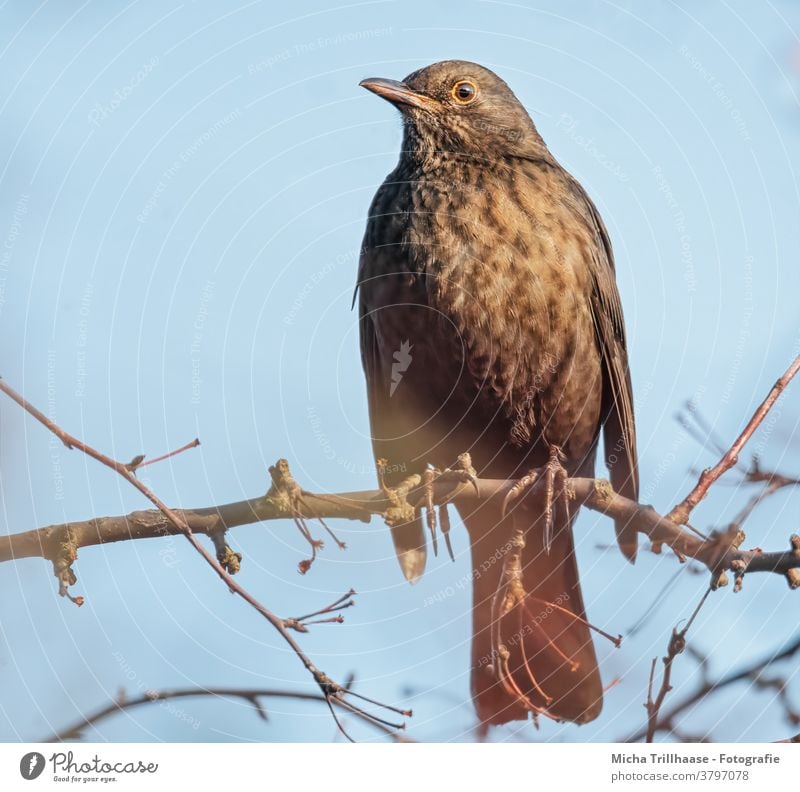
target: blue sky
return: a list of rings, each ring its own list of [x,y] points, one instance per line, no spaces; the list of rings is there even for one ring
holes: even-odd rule
[[[586,185],[610,228],[626,314],[638,418],[643,499],[668,510],[692,485],[691,469],[713,462],[672,420],[685,399],[694,399],[722,437],[731,439],[800,346],[797,294],[800,51],[796,3],[363,2],[344,5],[192,2],[23,3],[0,4],[0,374],[64,427],[120,460],[170,451],[198,435],[202,447],[144,471],[143,478],[170,505],[199,506],[253,497],[266,489],[268,465],[285,455],[305,488],[323,491],[369,488],[374,484],[352,296],[358,251],[370,197],[398,157],[401,129],[396,111],[357,86],[365,76],[401,77],[430,62],[455,57],[482,62],[503,76],[523,101],[555,155]],[[35,558],[0,567],[0,739],[34,739],[111,699],[119,691],[183,685],[312,688],[305,671],[257,615],[227,593],[183,539],[173,538],[83,550],[76,567],[83,609],[58,598],[50,568]],[[349,550],[328,546],[307,577],[295,571],[304,543],[288,521],[237,528],[231,542],[245,556],[241,581],[281,616],[309,612],[355,587],[359,594],[343,625],[318,627],[301,642],[323,670],[341,679],[353,670],[363,693],[414,707],[409,734],[420,739],[469,740],[474,725],[468,691],[469,595],[459,582],[469,572],[465,534],[455,527],[456,564],[439,557],[416,587],[404,584],[384,528],[374,523],[336,525]],[[9,532],[147,507],[140,495],[107,470],[64,448],[8,401],[0,403],[0,530]],[[330,740],[335,729],[323,708],[280,701],[266,726],[242,702],[190,701],[123,714],[87,735],[96,740]],[[495,731],[495,739],[615,740],[640,725],[650,659],[663,651],[673,623],[688,616],[706,584],[705,576],[683,572],[649,626],[616,649],[599,646],[605,680],[621,677],[600,720],[585,727],[519,724]],[[696,623],[696,646],[711,655],[715,674],[734,668],[794,635],[797,598],[778,577],[748,578],[743,593],[715,593]],[[674,557],[645,555],[633,569],[612,549],[610,522],[586,513],[576,528],[584,588],[591,619],[613,632],[626,632],[678,567]],[[771,740],[789,734],[771,695],[740,690],[694,711],[686,726],[719,739]],[[797,395],[792,391],[754,441],[765,464],[797,472]],[[788,493],[774,498],[750,527],[749,544],[780,550],[795,527],[796,502]],[[735,488],[721,487],[696,513],[698,527],[724,526],[744,497]],[[698,683],[696,664],[683,657],[676,671],[676,696]]]

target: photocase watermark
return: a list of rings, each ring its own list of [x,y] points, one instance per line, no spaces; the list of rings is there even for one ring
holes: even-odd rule
[[[620,165],[597,148],[594,137],[586,137],[578,132],[579,122],[567,114],[561,114],[557,124],[557,128],[563,130],[566,134],[577,146],[585,151],[614,176],[623,182],[627,182],[630,178]]]
[[[663,455],[640,495],[640,502],[647,503],[651,501],[660,483],[668,471],[676,463],[678,456],[678,452],[685,443],[689,436],[685,431],[674,432],[669,450]],[[707,389],[704,384],[697,388],[687,404],[687,409],[690,413],[696,410],[699,403]]]
[[[670,184],[664,175],[661,166],[655,166],[651,171],[656,180],[659,190],[663,195],[666,203],[672,214],[674,225],[679,236],[681,260],[684,266],[683,278],[689,293],[694,293],[696,289],[696,281],[691,242],[691,237],[687,229],[685,214],[675,196]]]
[[[199,404],[201,387],[203,381],[201,375],[201,349],[205,324],[207,319],[215,285],[215,281],[207,280],[202,290],[198,310],[192,328],[193,332],[190,347],[191,379],[191,403],[195,405]]]
[[[91,774],[99,775],[102,781],[116,781],[115,775],[136,774],[146,773],[153,774],[157,772],[159,767],[158,763],[138,761],[113,762],[105,761],[96,754],[86,761],[75,760],[75,753],[71,751],[54,753],[49,760],[54,777],[53,781],[75,783],[93,781],[98,781]]]
[[[365,30],[350,31],[331,36],[321,36],[315,39],[295,44],[277,52],[262,60],[248,65],[248,74],[252,76],[272,69],[277,65],[286,61],[331,47],[335,47],[393,35],[393,27],[382,27]]]
[[[751,138],[746,124],[740,112],[727,92],[723,83],[719,81],[714,73],[707,69],[701,61],[689,50],[687,46],[683,45],[678,52],[690,63],[693,69],[711,88],[718,101],[729,113],[741,138],[746,142],[750,142]]]
[[[209,127],[200,135],[196,137],[188,147],[183,150],[173,162],[162,174],[158,183],[148,198],[143,208],[137,215],[137,222],[145,223],[150,214],[158,207],[161,198],[169,185],[181,171],[197,154],[208,142],[216,138],[225,127],[242,117],[241,109],[236,108],[232,112],[221,118]]]
[[[621,431],[619,437],[613,446],[605,450],[607,469],[611,472],[620,460],[627,461],[628,457],[627,453],[629,437],[625,431]]]
[[[174,717],[191,726],[192,729],[198,730],[200,726],[200,721],[170,700],[163,698],[159,698],[152,693],[144,684],[136,672],[130,665],[123,654],[119,651],[115,651],[112,656],[117,661],[125,679],[133,685],[139,694],[149,697],[158,702],[158,706]]]
[[[6,233],[0,253],[0,315],[2,315],[3,307],[6,301],[6,287],[9,268],[15,246],[22,229],[22,220],[28,212],[29,195],[22,193],[17,200],[13,211],[10,225]]]
[[[88,341],[89,316],[94,290],[93,284],[87,281],[80,304],[79,310],[76,364],[75,398],[82,399],[85,394],[85,387],[87,375],[87,356],[86,349]]]
[[[753,458],[758,459],[762,457],[776,426],[782,417],[782,411],[779,406],[775,406],[770,411],[759,429],[758,439],[752,444],[752,454]]]
[[[475,118],[471,123],[472,128],[494,136],[502,137],[511,142],[519,142],[523,138],[525,133],[522,130],[505,125],[494,123],[481,118]]]
[[[509,541],[497,547],[494,553],[486,558],[468,574],[464,575],[455,583],[446,587],[431,595],[427,596],[423,602],[423,607],[427,607],[444,601],[455,595],[459,591],[463,590],[474,581],[479,579],[499,562],[503,560],[512,547],[513,542]]]
[[[117,782],[116,775],[149,773],[154,775],[158,770],[158,763],[138,761],[104,761],[97,753],[88,760],[76,759],[74,752],[70,750],[66,752],[55,752],[47,760],[42,753],[36,751],[27,753],[21,758],[19,767],[22,778],[26,780],[35,780],[42,774],[49,762],[52,781],[62,783],[111,782]]]
[[[111,99],[103,103],[97,102],[90,111],[88,115],[88,122],[99,129],[101,123],[111,116],[147,78],[159,64],[159,56],[153,56],[149,61],[145,62],[137,72],[120,88],[115,91]]]
[[[562,592],[551,602],[546,603],[540,612],[530,621],[521,627],[518,631],[507,637],[504,636],[502,643],[509,651],[522,642],[528,636],[533,634],[536,630],[540,629],[543,622],[555,611],[559,610],[564,607],[564,603],[568,602],[571,596],[566,592]],[[479,658],[475,665],[477,669],[493,664],[494,658],[494,654],[487,654]]]
[[[59,501],[64,499],[64,484],[60,454],[63,444],[59,438],[51,434],[48,443],[55,500]],[[57,423],[56,410],[56,354],[54,350],[48,350],[47,357],[47,386],[46,390],[47,402],[46,412],[47,416],[53,423]]]
[[[303,307],[307,299],[317,286],[333,271],[335,267],[350,262],[357,261],[360,255],[360,251],[351,251],[337,255],[334,260],[329,260],[325,265],[310,276],[303,285],[291,303],[288,311],[283,318],[283,323],[288,326],[292,325],[296,317]]]
[[[29,752],[24,755],[20,761],[20,773],[25,780],[32,780],[38,778],[44,770],[45,764],[45,759],[44,755],[38,752]]]
[[[176,540],[175,535],[164,529],[160,531],[165,539],[165,544],[159,550],[158,554],[163,564],[168,568],[174,568],[179,562],[176,546]]]
[[[333,461],[349,473],[363,476],[373,472],[377,478],[378,468],[376,464],[358,464],[338,453],[333,447],[330,439],[323,429],[322,420],[315,406],[310,404],[307,409],[307,418],[312,429],[313,435],[321,447],[323,455],[326,460]],[[408,470],[406,463],[382,465],[381,469],[384,475],[390,475],[394,473],[404,473]]]
[[[313,433],[319,444],[326,459],[331,461],[337,458],[336,452],[333,448],[327,435],[322,428],[322,421],[313,405],[309,405],[307,409],[307,417],[312,429]]]
[[[744,294],[744,303],[742,317],[742,321],[734,354],[734,360],[732,366],[721,395],[721,403],[726,405],[730,401],[742,364],[746,347],[751,335],[752,318],[754,313],[753,288],[753,266],[754,260],[752,256],[747,255],[744,260],[744,272],[743,276]]]
[[[400,348],[393,353],[393,363],[391,368],[390,397],[393,396],[396,390],[403,378],[403,374],[407,371],[413,359],[411,352],[413,348],[409,340],[405,340],[401,344]]]

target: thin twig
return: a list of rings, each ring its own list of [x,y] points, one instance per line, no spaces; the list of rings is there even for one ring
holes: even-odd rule
[[[277,689],[259,689],[216,687],[204,688],[198,687],[157,690],[149,690],[138,696],[130,698],[123,696],[115,701],[79,718],[76,722],[41,740],[41,742],[61,742],[79,739],[85,730],[126,710],[156,702],[186,698],[206,697],[221,698],[238,698],[251,703],[261,720],[267,720],[267,714],[261,703],[261,699],[278,698],[327,703],[324,695],[298,691],[289,691]],[[402,734],[378,721],[362,711],[348,707],[347,711],[353,713],[361,720],[398,742],[413,742]]]
[[[715,681],[706,679],[695,691],[674,704],[665,712],[659,716],[654,728],[654,732],[665,731],[672,731],[674,721],[678,716],[709,696],[740,682],[749,681],[755,685],[755,676],[762,673],[771,666],[783,660],[789,659],[800,652],[800,634],[779,651],[773,651],[759,658],[738,671],[729,674]],[[637,742],[646,737],[650,729],[650,722],[647,727],[627,737],[623,742]]]
[[[188,524],[165,504],[145,485],[135,475],[127,466],[110,458],[68,433],[49,419],[0,378],[0,389],[59,438],[70,449],[76,448],[119,474],[150,500],[178,532],[182,534],[231,591],[240,597],[265,618],[278,632],[310,673],[328,701],[346,691],[317,668],[289,632],[282,619],[273,613],[245,589],[198,540]],[[74,546],[69,552],[76,553]],[[349,704],[352,709],[362,710]]]
[[[789,383],[800,369],[800,355],[798,355],[775,384],[738,437],[713,468],[708,468],[702,472],[697,484],[681,503],[675,506],[666,517],[677,524],[685,524],[696,505],[703,500],[712,484],[726,472],[738,463],[740,454],[745,445]]]
[[[684,651],[686,644],[686,635],[712,590],[710,586],[705,592],[686,624],[680,631],[674,628],[669,641],[667,655],[661,659],[664,666],[661,685],[655,700],[653,696],[653,689],[655,672],[657,660],[653,659],[650,672],[647,699],[645,705],[647,716],[646,743],[653,742],[659,718],[660,710],[668,693],[672,690],[671,677],[675,658]]]
[[[284,626],[299,632],[308,632],[308,626],[316,624],[333,623],[343,623],[344,619],[340,613],[333,617],[316,619],[313,617],[322,616],[331,613],[334,609],[343,610],[355,606],[355,602],[351,599],[356,593],[352,588],[348,592],[329,605],[311,613],[296,617],[291,617],[284,620]],[[344,685],[344,689],[348,689],[348,685]]]
[[[750,517],[759,505],[772,495],[781,490],[788,487],[800,486],[800,479],[773,472],[766,473],[761,470],[757,463],[754,459],[753,467],[745,474],[745,483],[757,483],[764,482],[764,487],[752,496],[747,503],[733,520],[733,524],[741,527],[746,520]]]
[[[160,462],[175,456],[190,449],[200,446],[200,440],[196,437],[195,439],[181,447],[161,456],[155,458],[147,461],[143,461],[135,468],[138,469]]]

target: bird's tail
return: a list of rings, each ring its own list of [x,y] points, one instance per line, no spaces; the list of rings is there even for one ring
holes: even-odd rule
[[[471,537],[473,576],[473,634],[471,664],[472,695],[481,724],[499,724],[527,717],[527,712],[582,724],[595,719],[601,711],[603,691],[594,647],[585,614],[574,551],[572,532],[573,515],[564,514],[562,505],[557,505],[552,543],[549,554],[544,549],[544,517],[537,509],[521,504],[503,519],[498,504],[488,501],[462,515]],[[520,547],[519,536],[524,537],[524,547]]]

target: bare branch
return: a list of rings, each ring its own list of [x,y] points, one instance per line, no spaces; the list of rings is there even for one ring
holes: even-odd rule
[[[150,704],[178,699],[203,697],[244,700],[252,705],[257,715],[263,720],[268,720],[267,713],[261,702],[262,699],[290,699],[323,703],[328,703],[324,695],[298,691],[289,691],[277,689],[210,687],[211,688],[197,687],[156,690],[149,690],[138,696],[129,698],[123,694],[116,700],[86,715],[82,715],[76,722],[41,740],[41,742],[62,742],[80,739],[86,729],[95,726],[99,723],[126,710]],[[361,720],[397,742],[414,742],[394,728],[378,721],[362,711],[345,706],[346,711],[355,715]],[[339,702],[333,701],[338,706],[342,706]]]
[[[663,731],[674,732],[674,722],[677,717],[705,698],[739,682],[750,681],[758,688],[757,678],[767,669],[781,661],[791,658],[800,652],[800,634],[782,649],[765,655],[741,669],[715,681],[705,680],[697,690],[683,698],[658,717],[652,733]],[[637,742],[646,737],[652,726],[648,723],[647,727],[628,737],[624,742]]]
[[[158,457],[145,462],[143,457],[141,462],[135,467],[137,469],[160,462],[178,455],[186,451],[199,446],[200,442],[198,438],[195,439],[181,447]]]
[[[190,510],[172,510],[135,477],[135,470],[143,464],[143,455],[126,464],[115,461],[62,430],[0,379],[0,388],[70,448],[77,448],[125,478],[156,506],[156,510],[134,512],[128,516],[99,518],[0,537],[0,562],[36,555],[53,561],[60,593],[80,605],[83,598],[71,596],[67,588],[76,582],[72,566],[79,548],[109,542],[177,534],[182,534],[227,586],[265,617],[287,642],[313,676],[343,734],[350,740],[334,710],[334,705],[381,724],[400,728],[343,699],[346,694],[377,704],[350,692],[317,669],[288,632],[306,630],[311,616],[325,616],[318,621],[338,621],[341,617],[327,616],[335,606],[348,607],[347,596],[316,613],[290,619],[280,619],[234,581],[242,557],[226,544],[225,534],[233,526],[273,519],[291,519],[312,547],[312,556],[297,566],[305,574],[323,543],[312,536],[307,521],[316,518],[343,550],[345,545],[328,529],[325,518],[343,518],[367,521],[377,513],[390,525],[426,508],[432,539],[436,544],[436,507],[440,508],[442,531],[452,556],[445,504],[496,499],[501,505],[520,493],[517,480],[477,479],[466,454],[457,469],[409,477],[400,487],[387,488],[381,474],[379,490],[331,494],[314,494],[304,490],[292,476],[288,463],[282,459],[269,469],[272,484],[265,496],[229,504]],[[766,497],[783,487],[799,483],[797,479],[760,472],[756,461],[744,481],[764,481],[765,486],[726,529],[706,536],[686,524],[692,511],[719,477],[739,463],[739,454],[800,367],[799,355],[775,384],[734,443],[715,466],[703,471],[695,488],[666,516],[616,493],[605,479],[566,478],[563,489],[579,504],[626,523],[648,537],[655,553],[667,544],[682,563],[689,557],[705,565],[712,575],[710,591],[727,584],[726,571],[733,571],[736,591],[740,590],[746,573],[764,571],[784,574],[791,588],[800,588],[800,537],[792,534],[787,551],[741,550],[745,537],[740,525]],[[697,611],[682,631],[673,630],[660,692],[653,698],[655,663],[652,669],[647,703],[648,715],[647,739],[651,741],[660,721],[660,710],[670,687],[671,663],[685,645],[685,634]],[[203,547],[195,534],[207,534],[215,544],[216,558]],[[527,486],[524,497],[542,497],[542,479]],[[195,441],[160,460],[199,444]],[[407,711],[377,705],[403,714]]]
[[[137,489],[154,504],[176,532],[182,534],[231,591],[239,596],[265,618],[282,637],[313,677],[333,713],[332,700],[343,702],[343,696],[349,692],[317,668],[291,635],[283,620],[272,612],[238,583],[225,566],[201,544],[189,525],[182,517],[167,506],[147,487],[138,479],[128,465],[119,463],[63,430],[0,379],[0,389],[59,438],[70,449],[76,448],[116,472]],[[66,542],[62,544],[67,557],[54,559],[54,567],[59,577],[61,594],[69,597],[67,586],[73,584],[76,579],[70,565],[77,556],[77,548],[69,526],[66,528]],[[372,718],[376,717],[347,702],[348,709]],[[222,529],[217,525],[216,534]]]
[[[732,523],[740,527],[751,516],[758,506],[775,493],[785,488],[800,486],[800,478],[793,476],[786,476],[772,471],[766,472],[761,469],[757,457],[745,475],[745,483],[764,483],[763,487],[749,499],[747,503],[734,519]]]
[[[647,505],[643,505],[615,493],[608,480],[571,477],[566,484],[577,500],[588,508],[613,518],[625,520],[655,543],[668,545],[680,559],[694,558],[715,573],[733,569],[743,563],[746,572],[773,572],[783,575],[800,568],[800,544],[785,551],[765,552],[760,549],[740,550],[736,543],[742,537],[738,530],[715,532],[706,540],[680,527]],[[125,516],[95,518],[82,522],[73,522],[0,537],[0,562],[27,557],[40,557],[52,560],[57,557],[68,532],[71,545],[77,548],[125,540],[161,537],[183,533],[163,513],[152,510],[134,512]],[[175,510],[171,513],[194,533],[211,535],[241,525],[277,519],[293,519],[291,506],[278,498],[266,496],[223,505],[187,510]],[[304,518],[341,518],[368,521],[371,514],[384,515],[393,504],[381,490],[347,492],[331,495],[304,493],[302,501],[297,507]],[[502,479],[476,479],[474,483],[433,482],[437,502],[472,503],[487,499],[502,501],[516,482]],[[413,506],[422,505],[425,494],[422,485],[408,492],[408,500]],[[537,485],[532,486],[529,497],[537,490]]]
[[[710,487],[726,472],[738,463],[740,454],[743,448],[787,386],[800,369],[800,355],[798,355],[781,377],[777,381],[736,440],[713,468],[708,468],[702,472],[697,484],[681,503],[672,509],[667,518],[679,524],[685,524],[696,505],[704,499]]]
[[[664,667],[662,675],[662,682],[658,694],[653,698],[654,679],[657,662],[655,657],[652,662],[649,680],[647,699],[645,705],[647,716],[646,742],[652,743],[657,727],[661,708],[668,693],[672,690],[671,677],[674,661],[678,655],[682,653],[686,647],[686,636],[689,630],[712,590],[708,588],[684,627],[680,630],[674,628],[668,644],[667,655],[662,660]]]

